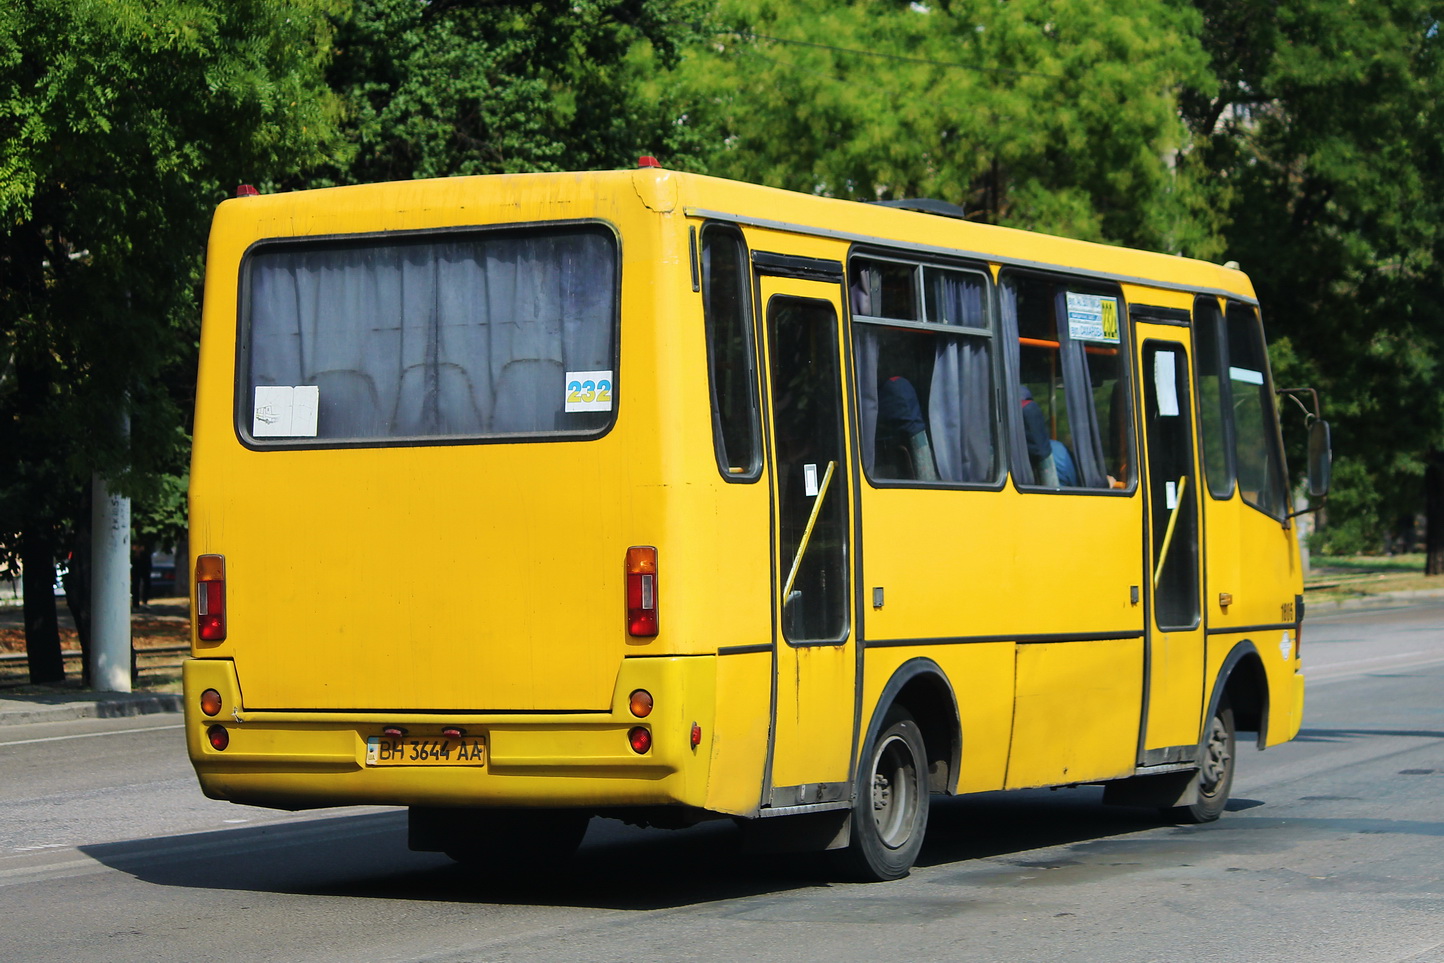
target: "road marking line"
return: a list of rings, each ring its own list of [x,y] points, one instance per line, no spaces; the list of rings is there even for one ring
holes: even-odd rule
[[[1305,667],[1304,674],[1308,686],[1332,682],[1359,678],[1376,671],[1390,669],[1394,670],[1430,668],[1444,663],[1444,658],[1432,658],[1415,661],[1400,662],[1395,660],[1403,656],[1393,657],[1386,656],[1371,660],[1353,660],[1315,668]],[[1361,668],[1330,671],[1336,667],[1352,665],[1364,666]]]
[[[95,737],[179,729],[184,728],[183,724],[175,724],[162,726],[135,728],[102,732],[86,733],[4,742],[0,742],[0,748],[7,747]]]

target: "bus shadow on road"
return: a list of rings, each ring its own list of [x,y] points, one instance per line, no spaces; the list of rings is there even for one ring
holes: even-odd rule
[[[936,798],[931,809],[927,838],[917,865],[933,866],[1014,855],[1032,850],[1089,842],[1173,826],[1152,809],[1103,805],[1101,787],[1081,786],[1055,789],[994,792],[948,798]],[[1247,808],[1258,803],[1250,800],[1232,800],[1229,809]]]
[[[609,819],[595,819],[579,852],[569,863],[547,866],[459,865],[442,855],[407,850],[405,812],[399,810],[327,816],[218,831],[86,846],[81,851],[106,866],[159,886],[473,904],[554,905],[626,910],[650,910],[709,903],[834,885],[837,876],[832,862],[820,854],[761,854],[746,851],[740,828],[725,819],[679,831],[635,828]],[[1040,849],[1099,841],[1167,826],[1154,812],[1102,805],[1099,789],[1087,788],[993,793],[933,801],[927,839],[917,865],[924,868],[952,865],[964,870],[971,863]],[[1238,799],[1231,809],[1258,804]]]

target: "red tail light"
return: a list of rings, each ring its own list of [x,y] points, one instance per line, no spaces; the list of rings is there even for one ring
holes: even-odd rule
[[[196,561],[195,575],[196,583],[196,625],[199,638],[204,641],[224,641],[227,635],[224,555],[199,555]]]
[[[658,634],[657,579],[657,552],[654,546],[632,546],[626,552],[626,595],[628,630],[632,636],[653,637]]]

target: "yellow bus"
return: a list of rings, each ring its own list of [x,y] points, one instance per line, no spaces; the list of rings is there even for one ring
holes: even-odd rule
[[[923,843],[930,794],[1102,783],[1107,801],[1158,807],[1174,820],[1210,821],[1223,811],[1234,770],[1236,729],[1270,747],[1296,735],[1303,707],[1301,570],[1282,440],[1254,291],[1233,267],[977,224],[926,209],[827,199],[663,169],[647,157],[635,170],[464,177],[230,198],[218,207],[209,244],[189,509],[196,631],[185,673],[188,751],[208,796],[287,810],[360,803],[409,806],[410,846],[496,867],[568,854],[595,814],[669,827],[733,817],[754,845],[836,851],[846,873],[867,880],[905,876]],[[1327,468],[1326,427],[1310,411],[1313,464]]]

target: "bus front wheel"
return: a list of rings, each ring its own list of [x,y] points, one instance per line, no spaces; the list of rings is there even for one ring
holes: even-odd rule
[[[910,714],[900,706],[893,706],[864,755],[857,775],[850,844],[841,854],[847,874],[862,881],[884,881],[908,876],[921,847],[928,817],[927,757],[922,732]]]
[[[1201,748],[1200,767],[1195,778],[1197,800],[1191,804],[1165,810],[1165,815],[1176,823],[1203,823],[1217,820],[1224,810],[1229,798],[1235,769],[1236,753],[1235,726],[1233,712],[1227,701],[1222,701],[1210,719]]]

